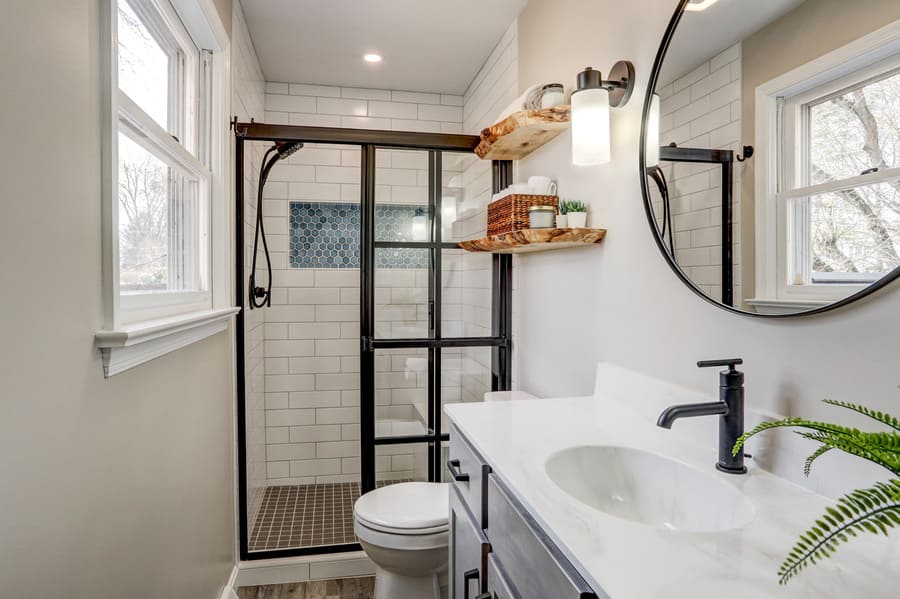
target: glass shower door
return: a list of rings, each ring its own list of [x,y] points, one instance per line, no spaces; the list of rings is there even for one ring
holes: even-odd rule
[[[466,209],[465,172],[479,161],[472,155],[437,151],[370,147],[364,150],[363,163],[376,166],[363,188],[361,344],[361,481],[363,493],[382,485],[407,481],[438,481],[444,479],[445,445],[450,431],[441,409],[446,403],[481,400],[485,391],[504,384],[494,361],[494,349],[502,343],[493,330],[495,274],[501,270],[490,254],[466,255],[455,242],[464,236],[466,226],[483,220],[483,211]]]

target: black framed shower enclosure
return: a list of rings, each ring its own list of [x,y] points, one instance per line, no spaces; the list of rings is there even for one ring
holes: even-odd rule
[[[495,391],[510,390],[511,383],[512,255],[492,255],[491,280],[491,335],[486,337],[444,337],[442,327],[442,252],[459,249],[457,243],[442,240],[442,162],[444,153],[473,153],[480,139],[475,136],[294,126],[239,122],[235,119],[235,262],[235,304],[244,308],[248,285],[244,278],[244,144],[249,141],[318,143],[358,146],[361,152],[360,243],[360,492],[365,493],[376,488],[376,452],[378,447],[391,445],[428,444],[428,481],[440,481],[443,472],[442,445],[449,437],[442,433],[441,362],[443,350],[451,348],[491,348],[491,389]],[[377,241],[375,228],[376,154],[379,149],[428,152],[428,205],[429,241]],[[375,291],[376,251],[387,249],[414,250],[429,254],[427,337],[379,339],[376,334]],[[376,351],[392,349],[417,349],[427,353],[428,384],[427,429],[423,435],[376,436]],[[258,551],[249,551],[247,480],[246,391],[244,310],[237,314],[236,354],[237,382],[240,554],[242,560],[263,559],[360,550],[358,543],[350,544]],[[512,162],[495,160],[492,165],[492,190],[496,192],[512,183]]]

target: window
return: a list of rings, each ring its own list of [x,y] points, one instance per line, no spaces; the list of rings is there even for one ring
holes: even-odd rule
[[[103,57],[109,83],[108,114],[104,136],[104,293],[106,304],[104,330],[95,335],[109,376],[226,328],[225,319],[236,311],[230,307],[227,259],[230,245],[226,221],[227,164],[226,135],[228,82],[227,61],[215,59],[228,48],[227,35],[212,4],[195,0],[104,0],[101,27],[107,35]],[[220,129],[210,126],[214,122],[224,123]]]
[[[756,169],[757,274],[757,300],[807,303],[809,308],[846,297],[881,279],[900,265],[900,21],[822,57],[759,87],[756,93],[756,128],[760,150]]]
[[[210,101],[202,92],[208,87],[201,81],[201,64],[207,57],[196,46],[166,0],[118,0],[117,28],[118,122],[118,282],[121,322],[134,322],[210,307],[208,280],[208,256],[210,169],[201,150],[209,141],[200,137],[198,109]]]
[[[850,286],[869,285],[900,265],[900,135],[900,70],[893,70],[833,91],[834,87],[846,82],[840,80],[793,98],[784,99],[782,142],[785,154],[782,166],[782,191],[778,198],[783,204],[787,218],[785,251],[786,285],[819,287],[819,294],[828,297],[827,286]]]

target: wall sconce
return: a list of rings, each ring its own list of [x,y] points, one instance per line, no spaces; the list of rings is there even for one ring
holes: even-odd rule
[[[652,96],[647,124],[647,132],[645,154],[646,168],[654,167],[659,164],[660,156],[660,96],[654,93]]]
[[[427,218],[425,212],[422,208],[416,208],[412,221],[412,235],[413,241],[419,242],[420,241],[427,241]]]
[[[590,166],[610,162],[610,107],[620,107],[625,105],[630,98],[634,87],[635,71],[632,63],[627,61],[619,61],[609,71],[610,80],[603,80],[601,72],[588,67],[577,76],[577,89],[571,94],[572,130],[572,149],[573,163],[578,166]]]

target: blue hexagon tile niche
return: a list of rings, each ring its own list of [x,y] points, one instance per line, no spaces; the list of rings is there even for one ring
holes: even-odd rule
[[[318,269],[341,268],[359,269],[360,265],[360,232],[361,212],[359,204],[336,203],[290,202],[290,267],[295,268],[314,268]],[[408,242],[413,241],[412,225],[414,217],[423,214],[424,207],[404,205],[376,205],[376,240]],[[428,250],[391,248],[376,250],[376,269],[423,269],[428,267]]]

